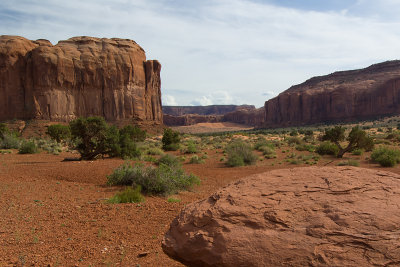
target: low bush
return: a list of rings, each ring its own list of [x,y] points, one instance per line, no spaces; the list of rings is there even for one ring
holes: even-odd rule
[[[192,164],[200,164],[204,163],[204,160],[197,155],[193,155],[190,160],[189,163]]]
[[[345,161],[342,161],[337,164],[337,166],[353,166],[357,167],[361,164],[356,160],[349,160]]]
[[[111,175],[107,176],[108,181],[106,182],[110,185],[122,185],[141,186],[143,191],[148,194],[165,195],[174,194],[182,190],[188,190],[194,185],[200,183],[200,180],[195,176],[191,174],[189,175],[184,172],[180,167],[171,167],[161,163],[158,168],[152,167],[153,166],[146,167],[142,164],[137,164],[133,167],[128,164],[125,164],[115,169]]]
[[[255,163],[257,159],[257,155],[254,154],[250,145],[242,141],[234,141],[226,147],[226,151],[228,156],[227,165],[231,167],[239,166],[250,165]]]
[[[155,148],[150,148],[147,150],[147,154],[152,155],[163,155],[164,153],[162,149],[154,147]]]
[[[21,142],[20,138],[18,138],[15,134],[11,133],[6,133],[2,136],[4,137],[0,139],[0,148],[5,149],[19,149]]]
[[[22,142],[22,143],[18,151],[19,154],[34,154],[38,152],[38,148],[36,144],[33,140],[29,140],[31,141],[26,141]]]
[[[336,156],[339,151],[339,148],[334,144],[331,142],[327,141],[322,143],[317,147],[316,152],[321,155],[332,155]]]
[[[400,151],[396,149],[394,149],[387,147],[381,146],[374,150],[373,151],[371,155],[371,159],[375,162],[380,164],[381,166],[386,167],[393,167],[398,163],[400,162]]]
[[[286,138],[286,140],[289,146],[290,145],[298,145],[302,143],[302,140],[298,137],[288,137],[290,138]]]
[[[300,144],[296,146],[295,149],[299,151],[303,151],[314,152],[315,150],[315,146],[310,144]]]
[[[260,148],[259,147],[259,151],[262,151],[265,158],[269,159],[276,158],[276,153],[274,149],[268,146],[264,146]]]
[[[57,124],[52,125],[48,126],[46,134],[47,134],[53,139],[57,142],[59,143],[68,139],[71,137],[71,131],[69,126],[65,125]]]
[[[119,130],[119,132],[121,136],[125,135],[127,136],[135,142],[142,142],[146,140],[146,138],[147,134],[145,130],[141,130],[140,127],[136,126],[128,125]]]
[[[354,155],[358,155],[359,156],[363,154],[364,153],[364,149],[356,149],[352,151],[353,156]]]
[[[144,201],[144,197],[141,193],[141,188],[142,187],[138,186],[135,188],[131,187],[127,187],[124,191],[118,193],[108,200],[109,203],[139,203]]]
[[[38,148],[52,154],[57,155],[62,152],[62,145],[54,140],[48,139],[40,139],[36,141]]]
[[[168,128],[164,130],[164,135],[163,133],[162,141],[163,147],[162,145],[163,150],[168,151],[175,151],[179,149],[180,137],[179,133],[169,128]]]
[[[187,146],[184,152],[184,153],[191,154],[197,153],[198,151],[196,144],[192,141],[188,141],[187,144]]]
[[[4,135],[9,133],[9,131],[5,123],[0,123],[0,138],[1,140],[4,136]]]
[[[164,164],[171,167],[179,167],[181,166],[181,162],[180,162],[179,158],[173,155],[167,154],[163,155],[165,156],[160,157],[157,163],[159,165]]]

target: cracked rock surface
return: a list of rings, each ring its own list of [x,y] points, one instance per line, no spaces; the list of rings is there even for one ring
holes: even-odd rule
[[[213,194],[207,199],[188,205],[172,223],[162,242],[163,249],[169,256],[189,266],[400,266],[400,176],[394,173],[353,167],[308,167],[304,168],[282,169],[247,177],[228,186]]]

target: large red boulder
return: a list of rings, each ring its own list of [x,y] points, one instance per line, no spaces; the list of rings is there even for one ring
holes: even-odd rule
[[[164,252],[173,258],[189,266],[370,266],[400,266],[400,176],[395,173],[351,167],[308,167],[291,169],[277,170],[245,178],[220,190],[206,199],[186,206],[179,216],[174,220],[164,238],[162,245]]]

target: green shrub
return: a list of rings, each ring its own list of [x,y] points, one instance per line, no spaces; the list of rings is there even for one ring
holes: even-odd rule
[[[308,144],[300,144],[296,146],[296,148],[295,146],[296,150],[300,151],[304,151],[313,152],[315,151],[315,146]]]
[[[47,134],[53,139],[57,142],[59,143],[62,141],[64,141],[71,137],[71,131],[69,126],[65,125],[57,124],[52,125],[48,126],[46,134]]]
[[[286,138],[288,145],[296,145],[294,144],[298,145],[302,143],[302,140],[298,137],[288,137],[290,138]]]
[[[81,154],[81,158],[85,160],[90,160],[95,159],[98,155],[102,155],[110,153],[117,154],[117,148],[115,145],[117,137],[113,136],[113,138],[110,137],[111,133],[108,129],[108,127],[103,117],[89,117],[87,118],[79,118],[70,122],[71,136],[75,141],[77,145],[75,148]],[[113,144],[109,144],[110,140],[111,139],[115,140]]]
[[[163,138],[162,136],[162,141],[163,147],[162,145],[163,150],[168,151],[175,151],[179,149],[180,137],[179,133],[169,128],[166,128],[164,131]]]
[[[114,155],[114,156],[118,156],[127,159],[139,158],[141,156],[141,152],[139,148],[137,146],[135,142],[133,137],[130,134],[119,131],[119,133],[112,133],[113,130],[110,130],[108,136],[108,141],[107,145],[109,146],[114,143],[114,147],[116,147],[119,152]],[[114,137],[118,138],[114,140],[113,139]]]
[[[231,167],[237,166],[250,165],[255,163],[257,159],[257,155],[254,154],[250,145],[242,141],[234,141],[226,147],[226,151],[228,155],[227,165]]]
[[[362,149],[356,149],[352,151],[353,156],[354,155],[358,155],[359,156],[363,154],[364,152],[364,150]]]
[[[322,143],[317,147],[316,152],[321,155],[332,155],[336,156],[339,151],[339,148],[334,144],[331,142],[327,141]]]
[[[264,146],[259,148],[259,151],[262,151],[265,158],[269,159],[276,158],[276,153],[274,149],[268,146]]]
[[[4,136],[4,135],[9,133],[9,131],[5,123],[0,123],[0,138],[1,140]]]
[[[89,117],[87,118],[80,118],[70,122],[71,135],[75,143],[75,147],[81,155],[81,159],[88,160],[92,160],[96,158],[100,155],[105,155],[107,154],[112,157],[118,157],[131,159],[141,157],[141,152],[136,145],[135,140],[142,140],[145,136],[145,132],[137,128],[131,126],[127,126],[119,130],[114,126],[108,126],[103,117]]]
[[[164,164],[171,167],[180,167],[181,165],[179,158],[173,155],[167,154],[163,155],[165,156],[160,157],[157,163],[159,165]]]
[[[145,130],[141,130],[140,127],[136,126],[128,125],[119,130],[120,135],[123,136],[125,135],[135,142],[141,142],[145,141],[147,134]]]
[[[163,150],[162,150],[158,148],[150,148],[147,150],[147,154],[152,155],[162,155],[164,154]]]
[[[353,166],[357,167],[361,164],[356,160],[349,160],[345,161],[342,161],[337,164],[337,166]]]
[[[135,189],[131,187],[126,188],[125,190],[116,194],[111,198],[107,201],[110,203],[115,203],[113,204],[120,203],[139,203],[144,201],[144,198],[142,194],[141,193],[141,187],[139,186],[138,185]]]
[[[154,157],[150,155],[147,155],[143,157],[143,160],[147,162],[153,162],[153,163],[157,162],[157,159]]]
[[[19,149],[21,142],[21,141],[15,134],[11,133],[5,133],[2,139],[0,139],[0,148],[5,149]]]
[[[26,141],[22,142],[22,143],[18,151],[19,154],[34,154],[38,152],[38,148],[35,142],[31,140],[32,141]]]
[[[109,185],[124,185],[141,186],[143,191],[148,194],[165,195],[174,194],[182,190],[188,190],[195,184],[199,184],[200,180],[192,174],[188,175],[179,167],[171,167],[161,163],[157,169],[151,166],[145,167],[141,164],[137,164],[133,167],[127,164],[124,164],[116,169],[111,175],[107,176]]]
[[[196,155],[193,155],[190,160],[189,163],[194,164],[200,164],[204,163],[204,160],[198,157],[200,156]]]
[[[62,145],[54,140],[48,139],[40,139],[36,141],[36,143],[39,149],[41,149],[47,152],[52,154],[57,155],[61,152],[62,152]]]
[[[198,150],[196,144],[192,141],[188,141],[186,151],[185,149],[185,153],[190,154],[198,153],[197,152]]]
[[[170,203],[178,203],[182,201],[179,199],[170,197],[170,198],[167,199],[167,202]]]
[[[379,147],[373,151],[371,155],[371,159],[375,162],[379,163],[381,166],[386,167],[393,167],[398,163],[400,162],[400,151],[396,149],[392,149],[388,147],[382,147],[384,146],[380,147]]]

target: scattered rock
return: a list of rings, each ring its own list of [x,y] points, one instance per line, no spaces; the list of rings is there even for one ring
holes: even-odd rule
[[[186,206],[179,216],[173,221],[162,243],[163,251],[173,258],[189,266],[400,266],[400,176],[394,173],[351,167],[308,167],[273,171],[248,177],[228,186],[213,194],[209,198]]]
[[[150,252],[146,251],[147,252],[142,252],[138,254],[138,258],[144,257],[148,255]]]

